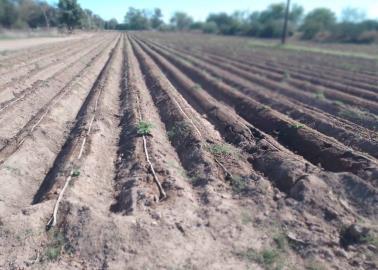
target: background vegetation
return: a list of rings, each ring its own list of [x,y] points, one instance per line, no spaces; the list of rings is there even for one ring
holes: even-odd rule
[[[77,29],[115,29],[118,24],[117,19],[111,19],[110,21],[106,21],[88,9],[83,9],[77,2],[77,0],[60,0],[56,6],[43,1],[33,0],[0,0],[0,27],[12,29],[42,28],[59,27],[63,27],[70,30]]]
[[[125,15],[123,23],[118,23],[116,19],[106,21],[88,9],[84,9],[74,0],[60,0],[56,6],[37,0],[0,0],[0,27],[17,29],[63,27],[70,30],[77,29],[107,29],[130,30],[149,30],[153,29],[163,31],[194,31],[212,34],[247,36],[263,38],[278,38],[281,34],[285,11],[285,3],[272,4],[261,12],[254,12],[236,11],[232,14],[222,13],[211,13],[204,22],[194,21],[191,16],[183,12],[175,12],[168,23],[164,23],[162,11],[158,8],[151,10],[129,8]],[[302,39],[308,40],[362,43],[369,43],[378,42],[378,20],[366,20],[363,12],[349,7],[344,10],[339,21],[333,11],[326,8],[317,8],[304,15],[304,8],[295,4],[290,7],[288,30],[289,37],[295,35]]]

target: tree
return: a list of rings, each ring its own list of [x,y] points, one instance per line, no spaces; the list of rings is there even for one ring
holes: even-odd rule
[[[304,12],[304,8],[302,6],[295,4],[293,6],[292,4],[291,10],[289,14],[289,21],[295,25],[297,26],[301,21],[303,17]]]
[[[290,2],[290,0],[287,0],[287,3],[285,13],[285,17],[284,21],[283,30],[282,34],[281,43],[284,44],[286,43],[287,29],[288,22],[289,18]]]
[[[131,6],[125,16],[124,21],[126,25],[127,29],[134,30],[144,30],[149,28],[149,21],[147,13],[145,10],[139,10],[132,7]]]
[[[366,13],[363,11],[355,8],[349,7],[342,9],[341,21],[344,22],[354,22],[354,23],[363,21],[366,17]]]
[[[157,8],[156,7],[150,21],[151,26],[153,29],[157,29],[163,24],[163,20],[161,19],[163,16],[161,9]]]
[[[67,26],[70,30],[74,29],[76,27],[80,27],[82,24],[82,20],[85,16],[83,11],[79,4],[78,5],[77,0],[59,0],[58,6],[60,15],[60,23]]]
[[[261,12],[254,12],[249,15],[245,20],[240,23],[241,30],[239,31],[244,35],[261,37],[266,38],[277,38],[282,36],[282,31],[285,15],[286,7],[284,3],[274,4],[270,5],[267,9]],[[288,34],[292,35],[298,26],[302,18],[304,11],[303,7],[293,4],[288,15],[287,30]]]
[[[331,29],[336,23],[336,17],[334,13],[330,10],[326,8],[318,8],[312,11],[305,17],[304,22],[300,29],[303,33],[302,38],[307,39],[311,39],[315,37],[319,32],[323,32]]]
[[[259,19],[260,23],[265,23],[276,20],[283,20],[285,15],[285,5],[284,3],[280,3],[278,4],[273,4],[269,6],[266,10],[261,12]]]
[[[190,25],[192,24],[193,20],[190,16],[183,12],[175,12],[173,16],[170,21],[174,26],[176,29],[180,30],[184,30],[189,29]]]
[[[18,25],[24,25],[24,27],[29,27],[33,28],[40,27],[47,27],[47,28],[51,25],[47,16],[47,11],[49,6],[47,3],[33,0],[19,0],[17,5],[18,15]]]
[[[223,13],[215,14],[210,14],[205,22],[209,23],[211,22],[215,23],[221,34],[228,35],[235,35],[238,31],[240,28],[240,24],[238,20],[237,19],[239,15],[239,13],[235,13],[234,16],[230,16],[226,13],[222,12]]]
[[[45,20],[46,28],[49,29],[50,27],[50,22],[49,13],[50,5],[46,2],[43,1],[39,2],[39,5],[42,13]]]
[[[113,30],[117,28],[118,22],[115,18],[112,18],[112,19],[106,22],[105,23],[105,29],[113,29]]]
[[[88,9],[84,9],[83,11],[83,15],[81,21],[81,25],[86,29],[95,29],[96,27],[94,20],[94,15],[92,11]]]
[[[216,23],[212,21],[208,22],[206,22],[202,27],[203,32],[206,33],[210,34],[214,34],[218,32],[218,28]]]
[[[10,28],[10,27],[14,26],[18,18],[18,13],[15,6],[14,1],[8,0],[0,0],[0,23],[2,26]]]

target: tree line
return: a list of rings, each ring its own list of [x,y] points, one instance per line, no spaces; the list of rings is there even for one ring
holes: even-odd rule
[[[247,36],[263,38],[277,38],[281,36],[283,22],[285,15],[285,3],[277,3],[269,6],[261,12],[234,11],[231,15],[223,12],[210,14],[205,21],[194,21],[192,17],[184,12],[175,12],[167,24],[163,20],[163,14],[160,8],[149,10],[130,7],[126,13],[123,23],[118,23],[116,19],[106,21],[88,9],[84,9],[74,0],[60,0],[56,6],[40,0],[0,0],[0,26],[7,28],[65,27],[69,29],[107,29],[130,30],[149,30],[153,29],[161,31],[197,31],[214,34]],[[288,22],[288,36],[297,35],[306,40],[349,42],[358,43],[371,43],[378,40],[378,20],[366,20],[364,14],[357,9],[347,8],[343,10],[341,20],[337,20],[336,14],[332,10],[325,8],[317,8],[306,14],[301,6],[295,4],[290,7]]]
[[[64,27],[70,30],[75,29],[115,29],[118,24],[117,19],[112,19],[108,21],[103,20],[99,15],[94,14],[91,10],[82,8],[78,3],[77,0],[59,0],[57,5],[50,4],[45,1],[35,0],[0,0],[0,27],[15,29],[38,28]]]
[[[285,3],[279,3],[268,6],[264,11],[251,13],[244,11],[236,11],[232,14],[228,14],[223,12],[210,14],[204,22],[194,21],[191,16],[183,12],[175,12],[167,25],[162,19],[163,16],[161,10],[157,8],[152,11],[130,8],[126,14],[124,19],[124,23],[117,26],[118,29],[127,30],[143,30],[154,29],[162,31],[176,31],[174,30],[199,31],[214,34],[247,36],[263,38],[278,38],[282,35],[282,30],[285,13]],[[288,19],[288,35],[291,36],[297,33],[301,38],[306,40],[329,41],[360,43],[371,43],[378,40],[378,20],[367,20],[362,12],[357,9],[349,8],[344,9],[340,21],[338,21],[336,15],[332,10],[325,8],[317,8],[306,14],[302,6],[294,4],[290,7],[290,11]]]

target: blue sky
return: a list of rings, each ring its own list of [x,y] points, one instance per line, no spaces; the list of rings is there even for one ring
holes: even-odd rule
[[[269,4],[273,3],[282,2],[278,0],[222,0],[160,0],[78,0],[82,7],[91,9],[95,13],[107,20],[115,17],[118,21],[122,21],[128,7],[151,9],[158,7],[163,11],[165,21],[168,21],[171,15],[176,11],[184,11],[190,14],[196,20],[205,20],[209,12],[226,12],[231,13],[236,10],[242,10],[257,11],[265,9]],[[332,9],[338,16],[344,7],[349,7],[358,8],[366,12],[368,18],[378,19],[378,0],[293,0],[290,2],[302,5],[305,9],[305,11],[309,11],[314,8],[319,7],[326,7]],[[57,2],[57,0],[53,0],[49,2]]]

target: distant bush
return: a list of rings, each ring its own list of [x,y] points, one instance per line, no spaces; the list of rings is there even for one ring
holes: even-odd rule
[[[43,28],[56,27],[66,27],[70,29],[78,28],[85,29],[97,29],[101,28],[114,29],[118,23],[115,19],[106,22],[99,16],[87,9],[83,9],[76,0],[59,0],[57,5],[50,4],[46,1],[34,0],[0,0],[0,27],[11,29]]]
[[[324,32],[332,28],[336,23],[336,16],[331,10],[324,8],[318,8],[307,14],[302,25],[301,24],[300,30],[303,32],[302,37],[304,39],[311,39],[315,38],[316,35],[321,32]]]
[[[361,18],[357,11],[352,9],[347,9],[344,15],[344,21],[337,23],[335,14],[331,10],[323,8],[318,8],[309,13],[305,18],[304,21],[299,30],[302,31],[302,38],[305,39],[319,41],[348,42],[346,43],[372,43],[377,41],[378,29],[378,21],[374,20],[358,20],[355,18]],[[352,17],[355,21],[348,19]]]
[[[218,27],[216,23],[214,22],[207,22],[202,25],[202,31],[205,33],[210,34],[214,34],[219,32]]]

